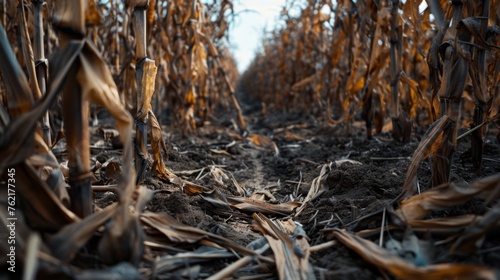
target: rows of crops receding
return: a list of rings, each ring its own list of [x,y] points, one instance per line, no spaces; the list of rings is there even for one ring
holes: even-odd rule
[[[499,1],[484,2],[478,1],[464,2],[434,1],[427,3],[423,1],[340,1],[325,1],[289,2],[281,14],[281,27],[268,35],[262,42],[262,49],[240,81],[242,88],[269,107],[282,111],[292,111],[315,115],[327,126],[352,123],[356,119],[364,121],[368,139],[385,128],[391,131],[395,141],[409,142],[412,130],[446,119],[447,124],[429,136],[435,156],[435,185],[441,184],[447,181],[458,129],[465,127],[473,129],[472,157],[476,168],[481,166],[481,152],[486,131],[493,121],[498,120],[500,71],[499,64]]]
[[[179,127],[183,134],[192,134],[207,121],[221,114],[233,114],[242,130],[246,127],[234,94],[235,83],[238,75],[234,61],[227,49],[228,17],[232,10],[232,2],[226,1],[203,4],[199,1],[92,1],[35,1],[1,1],[0,16],[1,24],[1,93],[2,173],[8,167],[15,167],[17,193],[22,204],[25,220],[18,223],[22,226],[28,225],[33,232],[54,234],[43,241],[50,255],[66,262],[74,258],[78,251],[98,230],[108,220],[97,250],[101,260],[106,263],[114,263],[125,260],[135,264],[139,262],[144,251],[144,234],[139,222],[139,214],[152,194],[139,187],[148,169],[155,176],[165,181],[175,181],[175,176],[166,167],[164,162],[167,152],[162,133],[162,128],[155,114],[168,110],[173,126]],[[105,139],[116,138],[122,148],[120,164],[96,161],[91,149],[94,145],[90,139],[96,128],[90,126],[90,116],[95,114],[96,106],[106,109],[113,119],[116,129],[99,128]],[[117,178],[118,203],[102,211],[94,211],[92,186],[96,182],[95,171],[109,164],[108,178]],[[26,266],[24,273],[35,273],[36,261],[28,257],[26,243],[31,236],[28,231],[16,236],[19,245],[18,260]],[[64,163],[60,165],[52,150],[59,145],[63,147]],[[151,164],[148,155],[148,144],[153,154]],[[136,207],[136,214],[129,214],[129,207]],[[55,263],[45,260],[49,267]],[[35,256],[39,244],[33,248]]]
[[[500,225],[500,132],[500,1],[423,0],[359,1],[303,0],[286,1],[273,31],[266,32],[259,51],[246,72],[239,74],[231,51],[231,26],[238,18],[237,0],[24,0],[0,2],[0,279],[393,279],[499,279],[499,239],[494,237]]]

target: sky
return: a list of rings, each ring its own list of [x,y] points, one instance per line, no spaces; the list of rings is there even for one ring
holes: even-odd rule
[[[285,4],[287,0],[242,0],[233,2],[235,14],[239,14],[230,28],[230,36],[232,51],[238,65],[239,72],[243,73],[254,57],[261,43],[263,36],[264,27],[269,31],[273,29],[276,25],[276,19],[278,18],[282,8]]]

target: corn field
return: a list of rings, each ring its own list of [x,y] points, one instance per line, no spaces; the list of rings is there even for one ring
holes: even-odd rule
[[[242,0],[141,0],[131,1],[65,0],[0,0],[0,221],[0,279],[478,279],[500,279],[500,242],[495,236],[500,224],[500,1],[387,0],[379,1],[286,0],[273,31],[266,32],[250,66],[240,75],[231,48],[231,31],[239,15],[234,9]]]

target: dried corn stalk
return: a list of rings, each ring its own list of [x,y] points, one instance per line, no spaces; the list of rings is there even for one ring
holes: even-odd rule
[[[155,118],[151,110],[151,100],[154,94],[155,84],[157,69],[155,61],[148,58],[146,48],[147,44],[146,31],[146,12],[148,5],[148,0],[143,1],[133,1],[133,25],[136,42],[136,74],[137,92],[135,108],[136,108],[135,116],[136,126],[136,142],[137,148],[135,160],[137,175],[137,182],[141,181],[147,165],[147,161],[148,153],[147,148],[148,114],[150,118]],[[161,158],[161,155],[155,155],[155,159]],[[160,152],[155,146],[155,151]],[[159,144],[157,141],[155,144]]]
[[[131,147],[131,117],[125,109],[120,100],[116,86],[109,70],[95,47],[84,37],[85,27],[85,1],[65,1],[57,4],[53,22],[58,29],[62,49],[76,47],[80,48],[77,61],[71,65],[71,70],[65,85],[63,96],[63,115],[67,142],[70,173],[69,181],[71,186],[70,193],[72,208],[79,216],[84,217],[92,213],[92,199],[90,185],[90,170],[88,120],[89,102],[104,106],[115,119],[117,127],[120,133],[120,138],[124,147],[124,174],[130,177]]]

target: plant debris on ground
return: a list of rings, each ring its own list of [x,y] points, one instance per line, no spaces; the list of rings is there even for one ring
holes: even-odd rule
[[[235,1],[138,0],[134,1],[0,1],[0,146],[1,186],[0,279],[460,279],[499,279],[500,242],[496,236],[500,227],[499,57],[499,1],[427,1],[356,1],[287,1],[280,17],[283,25],[264,37],[262,51],[241,77],[227,46]]]

